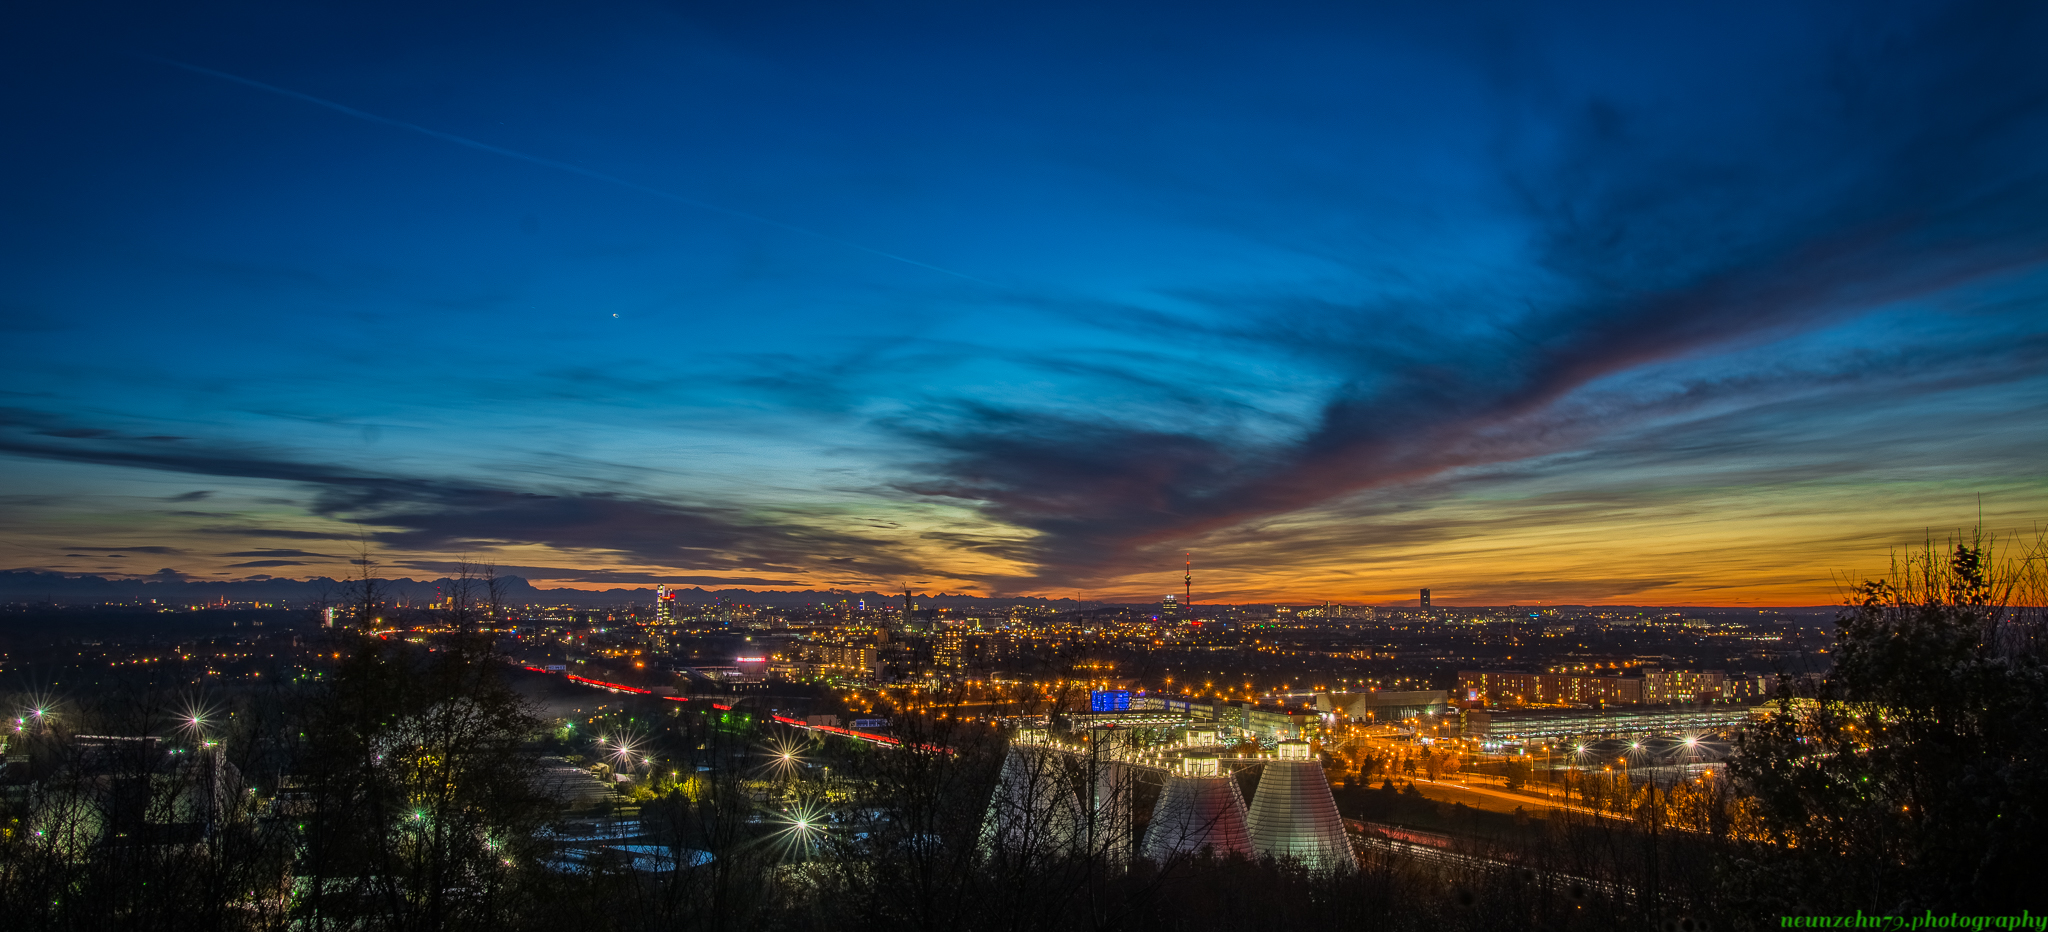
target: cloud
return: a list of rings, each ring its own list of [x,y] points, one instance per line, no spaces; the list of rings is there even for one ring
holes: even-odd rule
[[[1537,274],[1525,284],[1346,302],[1304,291],[1182,293],[1210,317],[1172,324],[1199,337],[1313,363],[1337,378],[1310,424],[1292,436],[1274,437],[1194,422],[1135,424],[977,401],[921,411],[889,425],[935,454],[911,463],[902,491],[966,504],[998,521],[1038,532],[1013,546],[1013,557],[1041,566],[1038,582],[1084,583],[1129,571],[1128,555],[1244,521],[1308,508],[1355,492],[1567,449],[1641,422],[1548,419],[1549,433],[1529,429],[1588,386],[1635,369],[1792,337],[1904,302],[2025,275],[2048,259],[2048,173],[2035,154],[2048,146],[2048,73],[2034,65],[2047,16],[2006,23],[1975,9],[1869,45],[1846,44],[1828,62],[1839,73],[1783,95],[1725,140],[1695,134],[1712,122],[1674,123],[1654,109],[1596,97],[1551,107],[1566,133],[1537,153],[1516,152],[1500,171],[1521,197]],[[1151,311],[1122,314],[1133,333],[1157,334],[1167,322]]]
[[[543,566],[501,565],[494,568],[499,575],[563,582],[688,586],[757,586],[790,587],[807,585],[799,580],[741,576],[680,575],[633,571],[598,570]],[[398,561],[395,566],[443,574],[453,574],[462,570],[461,564],[450,561]],[[472,562],[468,567],[471,572],[477,571],[478,565]]]
[[[510,544],[539,544],[565,549],[621,554],[641,563],[687,570],[749,570],[791,573],[812,560],[842,557],[877,575],[902,575],[915,567],[886,543],[727,507],[683,504],[604,491],[526,491],[481,484],[368,473],[227,448],[167,450],[96,436],[61,446],[0,433],[0,452],[54,460],[123,466],[200,475],[262,479],[295,483],[314,491],[309,510],[320,517],[371,527],[367,539],[384,546],[411,550],[470,551]],[[243,527],[207,527],[201,533],[305,539],[339,539],[341,535]],[[16,412],[15,423],[48,424],[54,417]]]
[[[261,550],[240,551],[221,554],[222,556],[231,557],[286,558],[291,557],[333,559],[340,559],[340,556],[289,549],[265,549]]]
[[[181,441],[189,438],[178,436],[155,434],[137,436],[102,427],[69,423],[60,417],[33,410],[7,407],[0,409],[0,426],[20,428],[33,435],[76,440],[131,440],[149,442]]]
[[[88,550],[104,552],[110,555],[117,553],[134,553],[164,555],[182,554],[186,552],[179,548],[164,546],[130,546],[104,547],[72,544],[66,545],[65,549]]]
[[[199,490],[165,498],[164,500],[170,502],[185,502],[198,501],[209,497],[214,493],[206,490]]]
[[[1026,242],[1061,224],[1083,243],[1089,220],[1141,230],[1162,212],[1256,253],[1211,275],[1171,236],[1132,251],[1129,269],[1094,281],[1080,263],[1047,273],[1082,294],[1002,295],[987,307],[880,308],[850,315],[859,348],[822,354],[781,316],[679,366],[654,329],[641,345],[487,358],[543,359],[542,382],[461,365],[351,370],[386,429],[386,459],[354,469],[327,465],[320,432],[264,432],[264,443],[308,442],[310,451],[168,438],[102,414],[20,416],[0,436],[0,447],[24,456],[280,484],[307,519],[155,512],[238,547],[292,539],[349,551],[355,522],[376,547],[425,552],[517,552],[526,560],[624,569],[546,569],[580,579],[607,573],[780,580],[820,567],[851,580],[930,572],[928,552],[993,575],[1023,563],[1033,579],[979,577],[1000,588],[1087,584],[1130,572],[1196,540],[1242,547],[1232,558],[1304,565],[1338,545],[1359,565],[1386,559],[1370,545],[1409,546],[1601,516],[1628,493],[1570,473],[1604,463],[1696,472],[1705,450],[1754,455],[1743,475],[1780,483],[1863,468],[1858,463],[1765,462],[1794,428],[1721,416],[1730,406],[1816,420],[1830,412],[1790,401],[1856,386],[1874,406],[1940,386],[1897,369],[1931,344],[1901,339],[1897,358],[1802,343],[1799,354],[1828,364],[1777,371],[1752,359],[1716,372],[1678,369],[1863,320],[1873,309],[1933,296],[1916,314],[1975,313],[1946,297],[2026,276],[2046,256],[2040,13],[1968,3],[1862,21],[1819,49],[1805,32],[1711,59],[1755,64],[1702,79],[1682,65],[1579,54],[1600,41],[1501,31],[1510,50],[1487,62],[1502,96],[1488,107],[1419,85],[1412,98],[1428,120],[1392,133],[1364,107],[1289,133],[1263,135],[1225,100],[1171,81],[1184,99],[1219,105],[1206,119],[1248,142],[1186,146],[1168,113],[1140,134],[1233,166],[1233,177],[1203,176],[1199,165],[1144,159],[1148,181],[1101,192],[1121,206],[1088,214],[1046,199],[1046,226],[1008,225],[1020,267],[1062,254]],[[649,485],[747,488],[735,495],[638,493],[540,450],[558,437],[514,435],[478,406],[475,378],[565,400],[517,406],[528,424],[580,420],[624,450],[675,424],[677,445],[714,438],[687,457],[645,453]],[[1469,190],[1426,207],[1456,229],[1438,242],[1445,268],[1376,253],[1387,231],[1435,236],[1363,180],[1385,163],[1349,160],[1343,143],[1406,144]],[[1464,490],[1540,471],[1587,490],[1583,502],[1561,492],[1511,523],[1403,512],[1435,482]],[[841,487],[792,495],[862,497],[838,515],[751,504],[829,456]],[[2039,340],[2016,339],[1993,372],[1981,345],[1941,363],[1963,385],[2039,370]],[[511,317],[516,281],[475,286],[507,307],[490,334],[554,332],[555,305]],[[387,282],[374,300],[321,300],[375,318],[394,292],[460,292],[423,273],[420,286]],[[476,468],[443,456],[459,436],[505,445],[507,460]],[[1250,75],[1232,95],[1317,106],[1295,86]],[[1113,132],[1089,136],[1091,155],[1109,163],[1150,146]],[[737,310],[750,298],[662,285],[666,294]],[[850,520],[878,498],[916,500],[885,520]],[[339,559],[292,549],[232,553],[251,560]],[[1302,526],[1331,515],[1357,519],[1350,536]],[[1338,169],[1322,178],[1286,154],[1307,150]],[[1986,323],[2011,338],[2024,310]],[[1372,91],[1321,77],[1342,100]],[[375,335],[347,354],[384,355]],[[478,270],[450,267],[444,280],[477,280]],[[425,383],[362,376],[417,371]],[[1240,211],[1231,198],[1275,202]]]
[[[212,535],[236,537],[265,537],[285,539],[329,541],[344,541],[355,540],[353,536],[336,532],[308,531],[302,530],[236,526],[211,526],[192,529],[196,533]]]
[[[261,560],[241,563],[227,564],[231,568],[262,568],[307,565],[303,562],[279,560]]]

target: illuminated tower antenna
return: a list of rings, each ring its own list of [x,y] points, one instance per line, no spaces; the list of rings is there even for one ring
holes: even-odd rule
[[[1184,587],[1183,610],[1192,618],[1191,584],[1192,580],[1191,569],[1191,553],[1184,553]]]

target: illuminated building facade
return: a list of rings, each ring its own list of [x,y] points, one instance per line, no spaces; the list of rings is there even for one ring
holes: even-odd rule
[[[1631,705],[1714,700],[1724,697],[1726,674],[1721,671],[1667,671],[1650,666],[1631,676],[1499,671],[1459,671],[1458,688],[1460,699],[1498,705],[1590,704],[1599,703]]]
[[[1491,741],[1516,740],[1539,741],[1567,738],[1618,738],[1707,733],[1728,730],[1747,722],[1753,713],[1752,708],[1726,705],[1707,707],[1651,707],[1620,709],[1467,709],[1463,714],[1462,737]]]

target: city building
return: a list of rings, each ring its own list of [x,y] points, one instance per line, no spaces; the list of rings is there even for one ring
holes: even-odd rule
[[[1705,734],[1734,728],[1749,720],[1754,711],[1752,707],[1722,705],[1705,707],[1670,706],[1612,709],[1468,709],[1463,712],[1461,737],[1485,741],[1541,741],[1567,738],[1642,737],[1684,734]]]
[[[1247,701],[1209,702],[1164,696],[1138,696],[1131,698],[1130,713],[1104,713],[1137,715],[1144,713],[1155,713],[1189,724],[1215,725],[1225,734],[1244,734],[1269,742],[1311,738],[1320,734],[1323,714],[1311,707],[1294,708],[1263,706]]]
[[[1115,690],[1094,690],[1090,697],[1090,712],[1100,712],[1126,711],[1131,709],[1132,695],[1129,690],[1119,689]]]
[[[1632,674],[1540,673],[1510,671],[1459,671],[1458,676],[1458,695],[1465,702],[1483,702],[1489,705],[1644,704],[1709,701],[1724,698],[1726,676],[1723,671],[1667,671],[1657,667],[1644,667]]]
[[[1112,711],[1071,712],[1058,717],[1069,730],[1081,731],[1093,728],[1139,728],[1176,729],[1189,724],[1189,719],[1181,713],[1171,712],[1127,709]]]
[[[969,657],[967,649],[965,626],[955,623],[946,623],[935,640],[934,649],[934,663],[942,673],[960,673],[969,666]]]
[[[1723,698],[1733,700],[1754,700],[1771,698],[1776,694],[1781,678],[1772,674],[1750,673],[1728,675],[1723,682]]]
[[[1315,694],[1315,707],[1318,712],[1340,715],[1352,723],[1398,723],[1416,717],[1442,715],[1449,707],[1449,695],[1441,690],[1373,690],[1362,692],[1324,692]]]
[[[1290,709],[1262,707],[1253,703],[1240,701],[1217,706],[1214,720],[1221,724],[1232,725],[1253,736],[1268,742],[1310,738],[1319,734],[1322,717],[1311,708]]]
[[[770,661],[766,668],[770,675],[792,680],[807,679],[824,679],[859,685],[873,684],[880,681],[882,665],[878,648],[874,644],[857,643],[853,644],[800,644],[779,660]]]

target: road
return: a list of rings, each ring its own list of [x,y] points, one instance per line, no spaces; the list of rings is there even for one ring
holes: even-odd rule
[[[1414,783],[1425,798],[1445,802],[1462,803],[1473,808],[1485,811],[1512,813],[1517,807],[1530,811],[1576,809],[1580,807],[1567,807],[1562,801],[1538,795],[1511,792],[1473,784],[1415,779]]]

